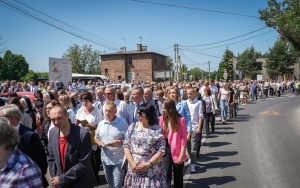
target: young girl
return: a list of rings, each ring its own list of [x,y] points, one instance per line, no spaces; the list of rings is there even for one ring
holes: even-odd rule
[[[185,118],[178,113],[176,109],[175,100],[169,99],[164,102],[163,107],[163,116],[159,116],[159,123],[161,127],[162,125],[164,135],[167,141],[166,148],[166,154],[163,159],[164,165],[166,170],[168,187],[171,187],[172,171],[173,169],[174,179],[174,188],[178,188],[183,187],[183,174],[184,162],[187,158],[186,154],[187,136],[187,127],[185,122]]]

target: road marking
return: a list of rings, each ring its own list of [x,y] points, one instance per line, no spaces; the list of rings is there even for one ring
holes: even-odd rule
[[[280,116],[281,114],[273,110],[268,110],[270,111],[265,111],[257,114],[263,115],[267,115]]]

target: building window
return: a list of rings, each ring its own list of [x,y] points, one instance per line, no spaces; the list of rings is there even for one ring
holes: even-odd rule
[[[108,74],[108,69],[105,69],[105,74]]]
[[[128,57],[128,64],[132,65],[132,57]]]
[[[118,80],[122,80],[122,76],[119,75],[118,78]]]

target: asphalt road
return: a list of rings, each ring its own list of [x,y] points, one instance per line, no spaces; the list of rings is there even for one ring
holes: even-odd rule
[[[215,134],[211,134],[203,138],[200,158],[197,162],[196,173],[191,174],[188,164],[185,169],[184,184],[184,188],[210,188],[214,187],[229,188],[295,188],[300,187],[300,108],[300,96],[297,97],[291,94],[285,94],[279,98],[275,97],[266,99],[265,98],[252,102],[245,106],[239,106],[238,117],[228,121],[224,125],[219,121],[216,122]],[[100,177],[101,181],[98,188],[108,188],[103,171],[100,171]]]
[[[252,102],[246,106],[240,106],[238,117],[223,124],[218,122],[216,126],[215,133],[207,136],[202,140],[201,156],[197,163],[197,173],[193,174],[189,174],[189,168],[187,168],[185,179],[185,188],[205,188],[209,187],[240,188],[293,188],[300,187],[300,149],[299,145],[300,141],[300,98],[290,94],[286,94],[279,98],[275,97],[274,98],[262,99]]]

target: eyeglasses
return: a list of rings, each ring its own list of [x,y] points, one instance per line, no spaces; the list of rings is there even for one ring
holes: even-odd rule
[[[111,93],[106,93],[103,95],[111,95]]]

